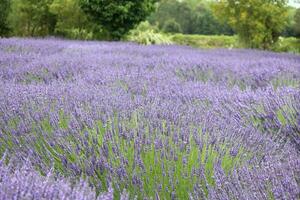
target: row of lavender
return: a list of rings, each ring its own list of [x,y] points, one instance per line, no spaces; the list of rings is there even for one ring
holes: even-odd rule
[[[86,199],[101,198],[100,193],[107,191],[112,184],[114,199],[127,198],[166,199],[296,199],[300,197],[300,89],[300,57],[296,55],[244,50],[195,50],[187,47],[167,46],[141,46],[129,43],[81,42],[54,40],[14,39],[1,39],[0,47],[0,156],[7,152],[6,162],[20,160],[18,165],[30,165],[35,182],[47,182],[44,176],[51,171],[52,176],[51,191],[56,198],[64,198],[59,189],[66,187],[70,198],[82,199],[80,195],[86,195]],[[12,183],[6,177],[14,176],[22,184],[28,180],[20,168],[7,171],[8,167],[2,165],[0,175],[0,185],[5,186],[0,196],[1,199]],[[19,196],[21,191],[33,195],[35,188],[14,189]],[[78,185],[81,179],[89,186],[80,191]]]
[[[24,165],[20,165],[20,162],[16,160],[10,161],[9,166],[5,164],[5,157],[4,155],[0,162],[0,178],[1,183],[0,192],[0,200],[17,199],[45,199],[49,200],[60,199],[70,199],[93,200],[97,199],[100,200],[109,200],[113,198],[113,189],[114,188],[110,187],[108,192],[103,193],[96,197],[96,192],[91,189],[86,182],[82,180],[74,185],[69,180],[63,179],[57,179],[50,170],[45,176],[41,176],[33,167],[29,161],[24,162]],[[122,200],[128,199],[128,195],[125,190],[122,194]],[[12,165],[16,164],[18,167]]]

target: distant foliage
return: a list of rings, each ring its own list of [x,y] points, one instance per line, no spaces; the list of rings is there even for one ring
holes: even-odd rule
[[[233,30],[228,24],[226,21],[218,21],[216,17],[214,15],[210,7],[211,6],[201,5],[201,4],[196,7],[195,13],[196,12],[195,18],[193,21],[193,25],[194,29],[192,33],[194,34],[211,35],[234,35],[234,31]]]
[[[89,30],[84,29],[74,28],[70,29],[68,29],[63,32],[64,36],[71,39],[86,40],[91,40],[95,37],[93,37],[93,33],[88,31]]]
[[[99,23],[101,25],[109,32],[111,39],[115,40],[119,40],[123,36],[130,30],[134,28],[137,24],[146,19],[146,17],[155,9],[154,4],[156,0],[125,0],[121,1],[101,0],[80,0],[80,5],[83,11],[92,17],[95,23]]]
[[[300,8],[297,9],[294,19],[295,17],[295,23],[294,28],[296,33],[299,38],[300,38]]]
[[[54,14],[50,12],[50,6],[53,0],[12,0],[12,10],[9,17],[11,26],[13,30],[13,34],[21,36],[44,36],[53,34],[55,29],[56,19]]]
[[[287,22],[287,9],[285,0],[273,0],[269,1],[255,0],[222,0],[215,4],[215,13],[218,18],[222,20],[226,20],[231,27],[237,32],[240,38],[245,44],[248,47],[253,48],[257,48],[268,49],[276,43]]]
[[[10,7],[10,0],[0,0],[0,37],[3,36],[7,35],[7,34],[9,31],[9,25],[7,19],[9,13]]]
[[[181,33],[182,31],[181,25],[174,20],[176,19],[171,19],[167,20],[164,24],[164,25],[162,29],[164,32],[171,33]]]
[[[171,36],[171,40],[175,43],[173,44],[192,46],[192,47],[201,48],[226,48],[230,49],[235,48],[243,48],[243,44],[240,43],[238,37],[236,36],[213,35],[195,35],[179,34],[175,34]],[[279,37],[278,42],[274,45],[273,45],[271,49],[272,51],[281,52],[300,53],[300,41],[296,39],[298,38],[292,37]]]
[[[82,11],[79,5],[79,0],[12,0],[11,11],[9,15],[9,24],[11,27],[12,31],[11,35],[22,36],[47,36],[51,35],[73,39],[80,39],[84,40],[93,39],[102,39],[106,37],[105,33],[101,27],[90,20],[89,16]]]
[[[279,36],[288,37],[295,37],[300,35],[299,15],[295,8],[291,7],[285,8],[285,0],[273,0],[269,1],[253,0],[222,0],[216,4],[216,1],[182,0],[143,0],[139,1],[133,0],[116,1],[106,0],[0,0],[0,37],[12,36],[23,37],[40,37],[51,36],[82,40],[118,40],[128,38],[128,32],[134,29],[142,21],[148,21],[151,25],[159,28],[159,31],[134,32],[135,37],[129,37],[135,41],[139,41],[142,43],[157,43],[157,41],[161,41],[170,40],[165,35],[158,32],[173,33],[180,33],[190,35],[233,35],[238,32],[240,38],[240,43],[245,43],[244,47],[270,49],[290,49],[286,46],[281,44],[275,44]],[[194,46],[199,46],[203,41],[189,40],[195,42]],[[217,47],[221,41],[216,41]],[[293,48],[299,44],[292,44]]]
[[[214,35],[216,36],[198,35],[194,35],[178,34],[174,34],[171,38],[172,38],[172,40],[175,44],[191,46],[199,48],[236,48],[240,47],[238,43],[238,40],[236,36],[221,36]]]
[[[223,34],[232,35],[233,33],[232,29],[225,23],[219,23],[213,15],[209,4],[197,1],[182,1],[166,0],[162,0],[158,5],[157,11],[152,14],[149,18],[150,24],[157,24],[161,30],[165,31],[165,27],[170,26],[170,22],[174,21],[180,25],[181,29],[177,31],[177,33],[192,34]]]
[[[172,44],[170,37],[160,32],[154,27],[153,27],[147,22],[142,22],[137,28],[131,31],[130,32],[126,38],[126,40],[139,43],[140,44],[148,45],[153,44]]]
[[[86,15],[80,8],[78,0],[54,0],[50,6],[50,11],[56,16],[55,35],[63,36],[68,38],[75,39],[92,39],[93,35],[92,31],[89,28],[90,23],[87,16]]]
[[[285,52],[296,53],[300,53],[300,40],[294,37],[287,37],[289,38],[280,37],[277,43],[273,46],[271,50],[279,52]]]
[[[156,12],[155,12],[151,15],[149,19],[152,25],[153,24],[157,24],[160,29],[164,29],[163,28],[168,21],[169,20],[175,20],[181,26],[183,33],[187,33],[191,27],[190,25],[192,21],[192,12],[190,7],[186,2],[182,2],[171,0],[162,0],[158,5]]]
[[[288,7],[288,12],[287,10],[288,16],[288,20],[286,24],[285,23],[285,27],[281,34],[281,36],[286,37],[295,37],[297,35],[295,29],[295,16],[297,9],[293,7]]]

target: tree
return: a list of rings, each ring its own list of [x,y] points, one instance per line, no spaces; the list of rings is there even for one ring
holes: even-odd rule
[[[87,15],[82,11],[79,5],[79,0],[53,0],[52,4],[50,6],[50,12],[54,14],[56,16],[55,35],[57,35],[73,39],[90,39],[95,37],[94,30],[97,26],[89,20]],[[97,30],[97,34],[101,31]]]
[[[49,8],[53,0],[12,0],[12,10],[10,14],[10,23],[15,35],[26,36],[44,36],[52,34],[54,30],[56,22],[56,16],[50,12]]]
[[[225,23],[220,23],[213,14],[212,10],[206,5],[202,4],[198,4],[195,10],[194,20],[192,20],[193,22],[193,28],[194,26],[193,32],[194,34],[213,35],[221,35],[219,34],[228,35],[233,35],[233,32],[231,28],[224,22]]]
[[[286,23],[286,25],[282,33],[280,34],[284,37],[295,37],[296,35],[294,27],[295,25],[295,18],[294,20],[296,12],[297,9],[293,7],[289,7],[288,10],[288,23]]]
[[[294,26],[295,32],[299,38],[300,36],[300,8],[298,8],[295,15],[294,20],[295,18],[295,25]]]
[[[178,31],[187,34],[200,34],[213,35],[217,34],[232,35],[233,33],[232,29],[225,23],[220,23],[213,14],[210,6],[211,2],[202,1],[196,0],[187,0],[183,1],[171,0],[161,0],[156,11],[151,15],[148,19],[152,25],[158,25],[158,27],[164,31],[168,27],[171,25],[170,22],[174,21],[180,25],[182,31]]]
[[[132,29],[138,24],[142,21],[146,19],[146,18],[155,8],[154,4],[157,0],[113,0],[115,1],[109,0],[80,0],[80,5],[83,11],[92,17],[94,21],[100,24],[109,32],[111,39],[118,40]]]
[[[193,16],[193,12],[191,8],[187,3],[188,2],[181,2],[174,0],[162,0],[159,4],[156,12],[152,14],[152,15],[149,20],[153,24],[158,22],[158,26],[160,29],[164,29],[165,25],[165,23],[170,23],[167,21],[171,20],[174,20],[179,24],[181,28],[183,33],[188,34],[192,33],[193,26],[192,25]]]
[[[51,13],[55,14],[57,19],[56,27],[55,27],[57,32],[63,32],[66,30],[74,28],[83,28],[85,23],[87,22],[86,16],[82,11],[79,6],[77,0],[53,0],[52,4],[50,5],[50,9]]]
[[[176,22],[175,19],[170,19],[165,22],[163,27],[162,30],[167,33],[181,33],[182,31],[182,29],[179,23]]]
[[[241,40],[247,47],[254,48],[258,48],[267,49],[271,47],[278,39],[281,33],[286,25],[288,19],[287,10],[287,0],[221,0],[214,6],[215,15],[221,20],[226,20],[231,27],[237,32]]]
[[[10,8],[10,0],[0,0],[0,36],[6,36],[9,31],[8,21],[7,20]]]

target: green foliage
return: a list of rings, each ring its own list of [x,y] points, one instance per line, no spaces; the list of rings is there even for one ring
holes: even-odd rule
[[[44,36],[52,34],[54,31],[56,20],[55,15],[50,12],[49,7],[53,0],[12,0],[12,10],[9,16],[9,20],[12,28],[15,35],[24,36]]]
[[[125,39],[128,41],[136,42],[140,44],[148,45],[153,44],[172,44],[172,42],[169,36],[159,32],[157,29],[158,28],[153,27],[147,22],[142,22],[137,28],[129,32]]]
[[[9,16],[9,20],[13,35],[20,36],[42,36],[51,35],[60,36],[72,39],[81,39],[85,40],[94,39],[101,39],[105,38],[105,34],[102,28],[91,21],[87,15],[82,11],[79,5],[79,0],[27,0],[12,0],[12,8]]]
[[[174,25],[173,21],[177,22],[180,26],[181,30],[175,33],[194,34],[208,34],[206,35],[223,34],[230,35],[234,33],[229,26],[225,23],[219,23],[213,15],[208,3],[204,3],[201,1],[190,0],[182,1],[166,0],[162,0],[159,4],[156,12],[152,14],[149,18],[150,24],[157,24],[161,30],[165,31],[165,27],[170,26],[171,21]]]
[[[284,0],[272,0],[268,1],[254,0],[222,0],[217,3],[214,6],[215,13],[218,18],[222,20],[226,20],[231,27],[237,32],[241,40],[246,46],[246,47],[268,49],[272,47],[277,41],[286,24],[288,19],[286,1]]]
[[[157,9],[157,10],[149,19],[152,24],[157,23],[160,29],[164,29],[163,28],[165,24],[168,20],[173,19],[181,26],[183,33],[190,33],[190,29],[193,27],[191,26],[192,20],[192,12],[191,8],[186,2],[182,2],[171,0],[164,0],[162,1],[161,1]]]
[[[273,46],[271,50],[279,52],[285,52],[296,53],[300,53],[300,40],[294,37],[290,37],[286,38],[280,37],[277,43]]]
[[[146,17],[155,9],[154,4],[156,0],[121,0],[116,1],[106,0],[80,0],[80,6],[84,12],[91,16],[95,23],[99,23],[109,32],[111,39],[118,40],[123,36],[130,30],[134,28],[137,24],[146,19]]]
[[[77,0],[53,0],[53,1],[50,7],[50,11],[54,14],[56,15],[57,21],[56,27],[56,31],[64,31],[65,29],[80,28],[84,28],[84,24],[87,23],[87,16],[82,12],[80,8]]]
[[[93,39],[105,39],[107,36],[102,27],[94,23],[90,20],[89,16],[84,13],[81,9],[79,4],[79,0],[54,0],[50,7],[50,10],[56,17],[55,35],[61,36],[72,39],[90,40]]]
[[[198,48],[242,48],[243,46],[239,41],[238,37],[236,36],[213,35],[208,36],[206,35],[196,35],[176,34],[171,35],[171,39],[175,44],[191,46]],[[297,40],[297,38],[291,37],[285,38],[283,37],[279,37],[279,39],[277,43],[271,48],[272,51],[281,52],[300,53],[300,40]]]
[[[9,31],[9,27],[7,19],[9,13],[10,7],[10,0],[0,0],[0,37],[3,36],[7,35],[7,34]]]
[[[64,32],[60,32],[64,35],[63,36],[71,39],[86,40],[92,40],[94,38],[93,33],[88,31],[88,30],[85,29],[74,28],[70,29],[64,30]]]
[[[298,10],[293,7],[289,7],[288,10],[288,20],[282,33],[281,32],[281,36],[286,37],[295,37],[296,35],[295,28],[294,30],[295,24],[295,18],[294,20],[296,12],[296,10]]]
[[[294,29],[298,37],[300,37],[300,8],[298,8],[295,15],[294,20],[295,20]]]
[[[300,36],[300,10],[291,7],[287,9],[283,0],[262,1],[258,0],[221,0],[218,4],[210,1],[186,0],[181,1],[173,0],[161,0],[158,4],[153,4],[158,0],[147,0],[137,1],[129,0],[123,1],[93,0],[0,0],[0,37],[9,35],[16,36],[43,36],[52,35],[69,38],[86,40],[97,39],[105,40],[109,39],[118,40],[125,35],[127,40],[145,44],[169,44],[173,43],[205,48],[218,48],[240,47],[243,42],[245,47],[269,49],[276,51],[300,52],[299,42],[294,38],[282,38],[278,40],[278,35],[289,36]],[[139,27],[127,34],[129,30],[135,27],[142,20],[146,18],[157,6],[157,10],[148,19],[152,26],[143,22]],[[238,32],[240,42],[236,37],[212,36],[205,37],[201,35],[230,35],[234,33],[229,24]],[[196,35],[179,35],[171,36],[160,32],[159,30],[169,33],[198,34]],[[222,22],[216,19],[222,17]],[[215,12],[214,16],[212,6]]]
[[[212,6],[207,7],[203,5],[199,5],[196,10],[197,12],[196,19],[194,20],[195,22],[195,29],[194,33],[198,34],[211,35],[232,35],[235,33],[234,32],[227,22],[222,22],[218,21],[216,17],[214,16],[213,12],[210,7]]]
[[[181,25],[174,20],[176,19],[171,19],[167,20],[164,24],[164,25],[162,29],[164,32],[171,33],[181,33],[182,31]]]
[[[195,47],[200,48],[235,48],[239,47],[238,41],[236,36],[218,36],[194,35],[190,35],[176,34],[172,36],[172,41],[177,44],[182,45],[186,45]]]
[[[93,36],[90,30],[87,30],[89,23],[87,16],[83,12],[80,8],[79,3],[77,0],[54,0],[50,6],[50,10],[56,17],[57,22],[56,23],[55,30],[55,34],[58,35],[73,39],[92,39]]]

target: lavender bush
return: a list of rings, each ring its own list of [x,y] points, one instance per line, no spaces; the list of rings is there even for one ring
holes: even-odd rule
[[[8,199],[13,197],[8,195],[54,195],[58,198],[89,199],[102,198],[102,193],[116,199],[300,199],[300,155],[300,57],[292,54],[281,54],[263,51],[243,50],[196,50],[188,47],[172,46],[141,46],[133,43],[79,42],[50,39],[46,40],[13,38],[0,40],[0,156],[7,151],[7,163],[1,165],[0,177],[9,177],[0,179],[1,198]],[[20,177],[19,185],[30,185],[29,189],[20,187],[10,194],[6,191],[15,182],[9,181],[12,177]],[[9,163],[17,163],[18,168],[12,170]],[[47,175],[50,170],[54,178],[50,182]],[[29,169],[31,176],[23,172]],[[39,182],[39,189],[33,188]],[[49,184],[49,192],[44,189]]]
[[[4,163],[4,157],[0,162],[0,200],[15,199],[20,199],[24,200],[29,199],[39,200],[44,199],[50,200],[63,199],[93,200],[97,199],[102,200],[109,200],[113,198],[113,189],[109,187],[108,192],[101,194],[97,197],[95,191],[92,190],[85,181],[81,181],[75,185],[73,185],[67,180],[63,179],[55,180],[51,172],[44,177],[34,170],[29,161],[26,165],[17,168],[11,165],[7,166]]]

